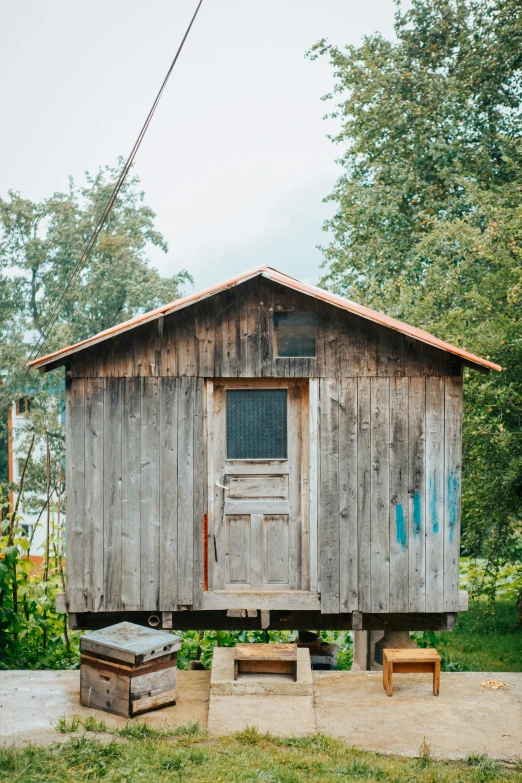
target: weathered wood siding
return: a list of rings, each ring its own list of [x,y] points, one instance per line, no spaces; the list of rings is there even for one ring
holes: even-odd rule
[[[69,611],[168,611],[183,607],[202,608],[204,575],[203,518],[208,512],[211,531],[220,496],[207,464],[207,431],[216,454],[225,447],[224,425],[206,421],[209,407],[216,410],[225,402],[218,383],[213,401],[205,397],[205,378],[310,378],[310,414],[303,408],[302,431],[311,434],[301,444],[311,469],[309,496],[302,497],[303,508],[310,506],[310,530],[301,543],[312,552],[309,562],[295,535],[290,542],[294,559],[302,556],[305,583],[321,594],[322,612],[431,613],[457,610],[460,507],[462,381],[460,363],[452,355],[264,279],[258,278],[95,346],[72,358],[68,368],[67,415],[67,595]],[[316,358],[278,358],[274,356],[273,312],[316,311]],[[221,563],[209,562],[211,578],[224,583]]]
[[[198,378],[78,378],[67,381],[67,462],[68,476],[67,597],[69,611],[168,610],[187,605],[200,609],[203,585],[202,541],[203,517],[206,507],[206,471],[204,381]]]
[[[375,613],[428,612],[457,611],[460,526],[461,437],[462,378],[458,377],[362,378],[319,379],[319,492],[318,505],[321,608],[326,613],[358,611]]]
[[[257,278],[187,308],[144,325],[87,349],[71,359],[70,374],[80,377],[160,377],[273,377],[449,376],[460,374],[460,363],[450,354],[303,294],[292,291],[265,279]],[[316,358],[279,358],[274,356],[273,312],[295,310],[316,312],[317,343]]]

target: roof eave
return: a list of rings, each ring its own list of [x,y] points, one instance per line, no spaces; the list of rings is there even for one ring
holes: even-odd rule
[[[130,329],[149,323],[170,314],[231,288],[256,276],[260,275],[265,266],[257,267],[217,286],[186,296],[166,305],[117,325],[73,345],[27,363],[27,367],[35,367],[41,372],[48,372],[65,364],[68,357],[114,337],[124,333]]]
[[[502,372],[502,366],[445,342],[425,331],[409,325],[359,304],[350,301],[350,311],[371,322],[379,324],[431,346],[438,348],[454,355],[461,359],[465,365],[488,372],[492,369]],[[270,269],[266,272],[261,272],[262,276],[298,291],[305,293],[347,311],[345,303],[349,301],[318,287],[298,281],[275,270]],[[408,332],[403,328],[408,326]]]
[[[429,333],[329,292],[298,280],[265,265],[261,265],[218,285],[187,296],[104,331],[90,338],[28,363],[28,367],[35,367],[44,373],[55,369],[67,363],[69,357],[138,326],[144,325],[238,285],[256,276],[262,276],[268,279],[354,314],[431,346],[455,355],[465,365],[482,372],[488,373],[491,369],[502,371],[501,366],[436,338]]]

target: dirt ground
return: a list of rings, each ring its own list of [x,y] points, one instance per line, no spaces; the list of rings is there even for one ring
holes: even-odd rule
[[[337,737],[358,748],[402,755],[417,755],[424,738],[437,758],[458,759],[473,754],[485,754],[504,761],[516,761],[522,758],[522,673],[442,673],[440,697],[431,695],[431,675],[401,675],[394,678],[394,695],[389,699],[385,694],[380,673],[317,672],[313,674],[315,730]],[[0,676],[0,740],[5,744],[51,744],[67,738],[52,727],[62,717],[97,715],[113,728],[124,726],[125,719],[79,706],[79,673],[68,671],[1,671]],[[284,721],[285,699],[293,700],[294,696],[228,696],[235,704],[227,704],[228,719],[222,731],[235,731],[254,723],[264,728],[277,707],[281,718],[274,733],[291,735],[308,734],[314,727],[309,718],[301,720],[295,710],[288,708],[288,720]],[[208,723],[210,688],[210,672],[198,671],[180,672],[178,680],[179,699],[177,705],[146,714],[141,719],[154,726],[177,725],[196,720],[206,727]],[[480,683],[493,678],[508,684],[507,690],[487,690]],[[219,733],[219,714],[211,720],[212,733]]]

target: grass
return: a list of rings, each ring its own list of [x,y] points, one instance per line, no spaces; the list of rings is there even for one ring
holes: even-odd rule
[[[130,719],[122,729],[117,729],[111,732],[127,739],[135,739],[135,740],[156,738],[175,737],[182,738],[186,741],[201,741],[207,738],[207,733],[196,720],[185,724],[171,727],[167,726],[159,728],[151,726],[142,721],[131,721]]]
[[[450,633],[435,633],[421,634],[423,644],[437,647],[443,656],[443,669],[451,671],[473,671],[496,672],[522,671],[522,627],[516,625],[517,608],[513,601],[497,601],[493,609],[489,608],[486,599],[470,603],[469,612],[459,613],[457,627]]]
[[[56,730],[61,733],[74,733],[80,730],[82,723],[80,717],[75,715],[69,720],[64,716],[59,718],[55,726]]]
[[[322,735],[291,739],[280,739],[251,728],[235,735],[201,745],[199,730],[185,728],[183,732],[171,730],[169,738],[152,736],[105,742],[83,737],[70,739],[54,749],[35,746],[0,749],[0,783],[76,783],[82,781],[109,781],[113,783],[126,783],[143,780],[149,783],[178,783],[183,780],[198,783],[340,783],[345,780],[387,783],[494,783],[501,782],[522,783],[522,765],[517,769],[507,769],[485,756],[474,756],[459,764],[433,761],[426,740],[416,759],[392,757],[355,750],[332,738]]]
[[[208,733],[201,726],[198,721],[191,721],[185,724],[174,726],[154,727],[139,719],[128,720],[124,727],[119,729],[108,728],[105,721],[92,716],[85,718],[74,714],[69,721],[65,716],[58,719],[54,727],[56,731],[63,734],[68,733],[75,734],[82,731],[111,734],[130,740],[145,740],[176,737],[187,742],[200,742],[208,738]]]

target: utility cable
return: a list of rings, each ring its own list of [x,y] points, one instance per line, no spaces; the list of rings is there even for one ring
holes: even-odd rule
[[[61,305],[78,273],[85,265],[89,258],[127,176],[159,103],[174,68],[194,23],[203,1],[199,0],[198,4],[176,53],[144,123],[107,202],[98,220],[96,225],[68,279],[64,288],[41,330],[41,334],[26,358],[26,364],[36,358],[45,344],[58,317]],[[13,392],[16,396],[16,390],[21,387],[28,375],[30,369],[26,367],[19,372],[12,387],[9,388],[9,398],[13,400]]]

